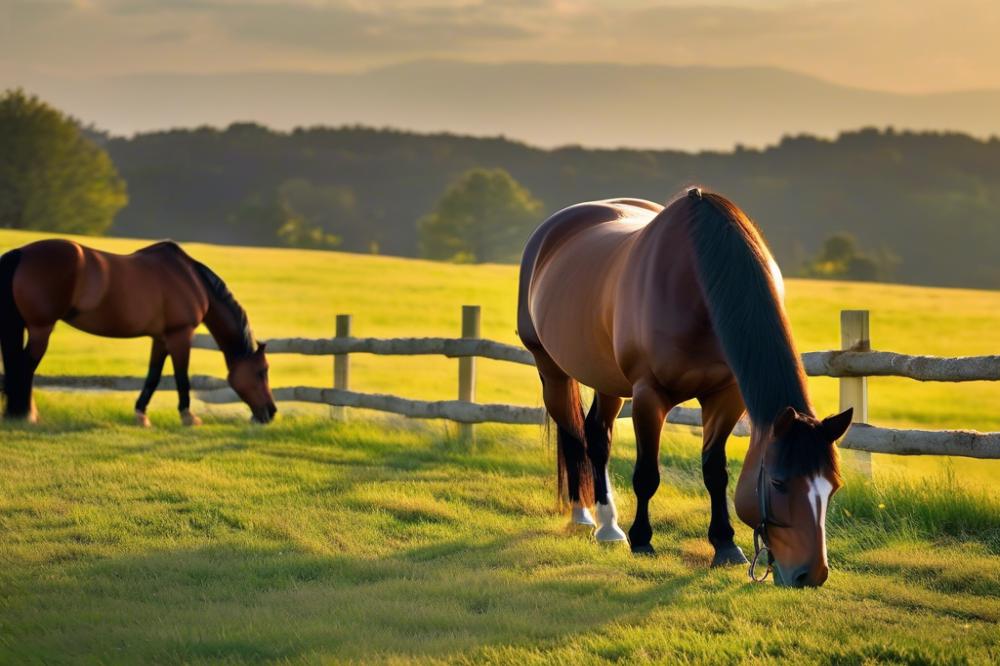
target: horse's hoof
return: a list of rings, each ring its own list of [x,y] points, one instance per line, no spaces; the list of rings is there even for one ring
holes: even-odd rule
[[[584,507],[573,507],[572,512],[572,522],[577,525],[592,527],[596,527],[596,523],[593,518],[588,508]]]
[[[181,412],[181,421],[184,426],[198,426],[202,424],[202,420],[197,416],[193,414],[189,411]]]
[[[646,555],[650,556],[655,555],[655,550],[651,544],[643,544],[639,545],[631,545],[631,552],[636,555]]]
[[[28,413],[15,415],[9,414],[3,414],[3,420],[8,422],[28,424],[37,424],[38,420],[38,416],[36,412],[32,412]]]
[[[138,411],[135,411],[135,421],[136,425],[144,428],[148,428],[152,425],[150,420],[146,413]]]
[[[624,542],[628,540],[626,535],[617,524],[613,522],[603,525],[595,531],[595,537],[598,542],[606,543]]]
[[[748,565],[749,563],[743,552],[738,546],[732,545],[717,550],[715,555],[711,564],[712,568],[724,566],[743,565]]]

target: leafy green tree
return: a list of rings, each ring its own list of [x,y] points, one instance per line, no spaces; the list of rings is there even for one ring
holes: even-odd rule
[[[350,188],[334,185],[319,185],[304,179],[297,178],[284,181],[278,188],[278,196],[284,203],[302,222],[291,227],[301,230],[300,240],[292,242],[288,229],[283,233],[279,229],[279,237],[286,238],[286,243],[299,247],[330,248],[343,244],[348,248],[355,251],[366,248],[367,240],[363,236],[366,229],[359,218],[357,198]]]
[[[874,256],[863,253],[858,248],[856,239],[852,235],[844,233],[838,233],[827,237],[816,257],[805,268],[806,275],[812,277],[864,281],[888,280],[898,260],[888,252],[883,251]]]
[[[282,244],[288,247],[319,249],[333,249],[340,245],[340,238],[335,235],[327,233],[319,226],[312,224],[302,216],[290,216],[277,231],[277,237]]]
[[[461,262],[508,262],[517,260],[529,235],[540,221],[543,204],[503,169],[472,169],[462,175],[450,185],[432,212],[418,222],[422,255],[428,258]]]
[[[289,181],[294,184],[290,187],[286,183],[267,195],[254,194],[245,199],[233,214],[229,215],[229,223],[238,228],[242,238],[247,242],[269,245],[275,244],[290,247],[321,249],[330,249],[338,247],[341,242],[340,237],[325,230],[322,224],[301,211],[293,196],[303,185],[298,181]]]
[[[116,214],[127,202],[126,186],[105,150],[86,137],[76,122],[38,99],[19,90],[7,90],[0,98],[0,228],[32,229],[85,234],[101,234],[110,227]]]

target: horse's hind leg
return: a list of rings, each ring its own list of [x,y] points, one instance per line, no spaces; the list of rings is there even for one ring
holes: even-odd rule
[[[151,424],[146,412],[148,405],[159,384],[167,354],[165,342],[159,338],[154,338],[152,343],[147,377],[142,390],[135,405],[135,413],[137,425],[149,428]]]
[[[699,399],[702,406],[703,438],[702,466],[704,483],[709,493],[711,502],[711,519],[707,537],[715,550],[712,566],[747,564],[747,560],[743,552],[733,541],[734,533],[730,520],[727,499],[728,473],[726,466],[726,441],[745,409],[738,387],[734,384],[722,390]]]
[[[574,522],[591,526],[595,524],[587,508],[593,504],[593,486],[589,463],[587,459],[584,429],[584,419],[577,382],[563,373],[551,360],[536,354],[543,386],[543,400],[547,411],[557,426],[557,478],[561,503],[567,501],[572,505]]]
[[[596,392],[585,422],[586,444],[587,456],[591,463],[594,488],[595,504],[599,527],[594,534],[598,542],[615,542],[624,541],[628,538],[617,524],[617,511],[614,502],[612,488],[608,474],[611,441],[614,423],[622,407],[624,400],[618,397]]]

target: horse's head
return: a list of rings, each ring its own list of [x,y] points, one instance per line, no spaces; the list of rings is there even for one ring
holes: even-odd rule
[[[736,510],[739,517],[755,530],[755,544],[758,555],[769,559],[758,564],[762,567],[770,563],[772,557],[775,582],[779,585],[797,587],[823,585],[828,575],[825,523],[828,500],[841,485],[835,441],[845,433],[851,422],[852,409],[820,421],[788,406],[749,455],[736,490]]]
[[[228,381],[230,385],[239,396],[251,409],[254,421],[261,423],[268,423],[273,419],[277,409],[275,405],[269,385],[268,374],[269,367],[265,354],[265,343],[261,343],[255,352],[232,361],[229,366]]]

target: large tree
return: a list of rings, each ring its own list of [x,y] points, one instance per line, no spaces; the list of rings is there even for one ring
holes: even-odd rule
[[[503,169],[472,169],[462,175],[450,185],[432,212],[418,221],[422,254],[427,258],[466,262],[501,262],[516,261],[530,233],[540,221],[543,205]]]
[[[127,202],[126,188],[108,154],[83,133],[76,121],[20,90],[7,90],[0,98],[0,228],[32,229],[85,234],[101,234],[110,227],[116,214]]]

